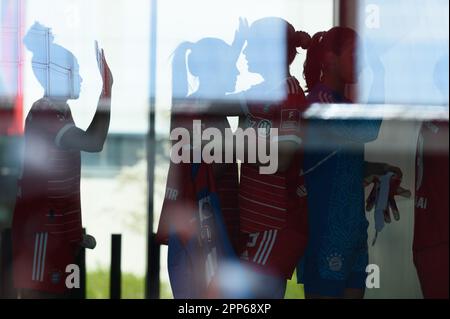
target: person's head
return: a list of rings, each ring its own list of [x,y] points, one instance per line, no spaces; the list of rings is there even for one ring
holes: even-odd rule
[[[69,51],[61,46],[54,43],[54,37],[49,28],[37,22],[35,22],[25,35],[23,41],[26,48],[33,53],[32,62],[32,66],[33,72],[39,82],[44,89],[45,95],[52,98],[65,100],[70,99],[78,99],[80,92],[82,79],[79,73],[79,66],[76,57]]]
[[[289,73],[289,67],[294,60],[297,54],[297,48],[307,49],[311,39],[307,33],[302,31],[296,31],[294,27],[284,19],[276,17],[267,17],[255,21],[251,24],[247,38],[247,45],[243,52],[246,58],[248,65],[248,71],[260,74],[265,78],[277,74],[282,74],[283,77]]]
[[[178,46],[174,53],[173,60],[172,82],[173,84],[172,92],[174,97],[182,98],[187,96],[189,89],[188,76],[188,72],[193,76],[197,77],[200,89],[208,92],[202,92],[210,95],[210,97],[217,97],[234,91],[239,72],[236,65],[239,53],[237,50],[220,39],[214,38],[205,38],[195,43],[188,42],[184,42]]]
[[[325,75],[337,79],[344,84],[351,84],[356,82],[358,74],[356,54],[358,38],[357,33],[352,29],[344,27],[334,27],[328,31],[316,33],[313,37],[307,52],[307,57],[304,66],[304,75],[307,85],[308,90],[310,90],[319,83]]]

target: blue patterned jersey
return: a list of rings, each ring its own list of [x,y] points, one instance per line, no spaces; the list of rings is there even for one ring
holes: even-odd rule
[[[308,215],[310,227],[308,252],[313,252],[319,259],[319,263],[332,266],[320,268],[320,272],[330,272],[321,274],[325,278],[339,280],[347,273],[345,263],[354,268],[354,262],[347,263],[343,261],[345,253],[366,245],[368,223],[365,217],[363,180],[364,176],[364,144],[377,138],[381,120],[330,120],[314,119],[309,122],[306,129],[304,171],[308,172],[306,176],[306,186],[308,190]],[[319,83],[310,93],[307,98],[309,104],[318,103],[326,104],[343,103],[352,103],[346,98]],[[335,271],[340,267],[343,271]]]

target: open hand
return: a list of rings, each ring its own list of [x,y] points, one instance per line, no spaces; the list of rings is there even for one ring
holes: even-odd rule
[[[408,190],[400,186],[402,181],[402,177],[395,174],[391,177],[390,181],[388,199],[387,205],[383,211],[384,219],[386,223],[391,223],[391,213],[394,218],[397,222],[400,218],[400,214],[395,200],[395,196],[400,196],[406,198],[410,198],[412,193]],[[380,185],[381,185],[379,176],[372,175],[367,179],[365,181],[365,185],[373,184],[371,191],[367,199],[366,204],[366,211],[371,211],[377,202],[380,191]]]
[[[98,66],[100,74],[102,78],[103,84],[102,90],[102,94],[108,97],[112,96],[111,95],[111,91],[113,83],[113,77],[110,69],[106,61],[104,51],[103,49],[99,50],[98,43],[99,42],[95,41],[95,46],[97,61]]]

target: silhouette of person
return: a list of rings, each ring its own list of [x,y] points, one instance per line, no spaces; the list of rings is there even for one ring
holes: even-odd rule
[[[166,188],[166,194],[161,215],[158,233],[159,242],[168,245],[169,250],[168,255],[169,275],[174,298],[196,298],[217,297],[221,294],[220,290],[215,288],[214,279],[221,255],[229,256],[234,253],[231,245],[235,246],[238,239],[238,222],[237,199],[238,175],[236,163],[215,163],[209,164],[202,159],[202,163],[177,163],[171,161]],[[209,115],[206,111],[211,100],[224,100],[228,92],[234,92],[238,73],[236,65],[243,42],[237,37],[231,46],[218,38],[204,38],[194,43],[186,42],[179,45],[173,54],[173,68],[172,79],[173,101],[171,123],[171,129],[180,128],[188,129],[192,138],[194,120],[201,120],[201,131],[210,128],[217,128],[224,137],[225,129],[229,129],[228,120],[224,115]],[[194,92],[189,92],[189,74],[197,78],[199,87]],[[201,208],[208,206],[211,213],[220,211],[207,218],[201,216]],[[190,145],[183,145],[190,148],[190,152],[195,152],[190,141]],[[202,198],[206,198],[206,202],[201,203]],[[217,195],[218,201],[213,201]],[[206,184],[205,179],[210,179]]]
[[[267,142],[278,144],[278,163],[276,172],[272,174],[261,173],[259,169],[262,163],[250,163],[246,154],[242,159],[239,192],[239,207],[241,240],[238,252],[243,264],[254,270],[254,281],[250,284],[255,298],[284,298],[287,279],[291,278],[294,269],[306,246],[306,196],[303,178],[299,177],[302,159],[300,147],[302,136],[301,128],[302,116],[306,103],[304,94],[297,79],[290,74],[290,67],[297,54],[297,48],[307,49],[311,38],[306,32],[298,31],[286,20],[274,17],[266,17],[255,21],[250,25],[246,35],[247,44],[243,52],[247,62],[249,71],[261,75],[263,81],[242,93],[242,110],[240,116],[240,129],[255,129],[257,138]],[[273,137],[268,134],[271,129],[278,129],[278,135]],[[247,144],[243,146],[247,153],[250,149]]]
[[[49,28],[36,22],[28,31],[23,40],[26,48],[33,53],[32,63],[33,73],[44,90],[44,96],[33,104],[26,118],[25,127],[25,149],[22,175],[20,179],[12,226],[14,282],[16,288],[20,289],[22,298],[63,298],[69,296],[66,284],[66,267],[74,263],[80,248],[95,248],[95,239],[91,236],[82,236],[80,193],[80,151],[101,152],[109,127],[113,78],[105,58],[103,50],[96,49],[98,66],[103,82],[102,90],[96,112],[87,130],[83,130],[75,125],[67,100],[79,98],[82,80],[76,57],[68,50],[53,42],[54,38]]]
[[[370,163],[364,161],[364,144],[377,139],[381,120],[336,120],[314,119],[309,121],[306,129],[304,170],[308,195],[309,236],[307,249],[304,258],[299,265],[300,279],[304,284],[307,298],[325,297],[334,298],[362,298],[364,294],[366,273],[366,267],[368,263],[367,230],[368,223],[364,213],[364,177],[383,176],[390,171],[401,181],[402,173],[399,168],[383,163]],[[335,27],[326,32],[319,32],[313,36],[304,66],[304,74],[309,92],[307,99],[309,104],[318,103],[326,104],[341,103],[348,104],[353,102],[346,96],[348,85],[355,84],[361,70],[358,63],[357,48],[358,36],[353,29],[342,27]],[[384,79],[375,79],[372,88],[378,95]],[[400,218],[394,201],[390,201],[390,208],[396,219]],[[372,63],[378,76],[383,74],[381,63]],[[389,208],[384,211],[384,220],[390,223]],[[374,56],[370,56],[370,61],[379,62]]]

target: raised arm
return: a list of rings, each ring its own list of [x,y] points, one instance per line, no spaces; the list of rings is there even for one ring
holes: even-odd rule
[[[102,90],[94,117],[86,131],[74,126],[67,130],[61,138],[60,146],[64,148],[90,152],[100,152],[103,148],[104,143],[106,139],[109,128],[110,121],[111,99],[113,80],[112,74],[106,61],[103,49],[100,51],[96,45],[98,67],[101,74],[103,83]]]

